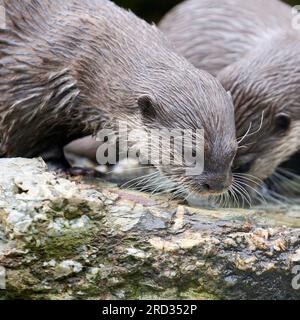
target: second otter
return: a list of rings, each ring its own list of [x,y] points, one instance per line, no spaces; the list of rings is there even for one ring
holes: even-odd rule
[[[183,55],[197,67],[208,71],[217,76],[225,88],[232,93],[235,106],[237,134],[240,139],[241,144],[234,164],[236,175],[248,174],[252,180],[263,180],[271,176],[278,166],[289,158],[300,149],[300,31],[292,28],[292,7],[276,0],[267,1],[261,0],[244,1],[240,0],[188,0],[176,7],[162,20],[160,27],[173,43],[176,50]]]

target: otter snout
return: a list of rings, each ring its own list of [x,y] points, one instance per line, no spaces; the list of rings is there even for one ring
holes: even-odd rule
[[[224,181],[222,181],[218,179],[216,180],[211,180],[204,184],[204,187],[207,192],[216,193],[221,193],[225,190],[226,190],[230,187],[231,183],[232,182],[227,179]]]
[[[215,174],[205,173],[200,177],[199,178],[195,178],[195,182],[198,183],[199,187],[199,191],[203,193],[208,193],[212,194],[214,193],[219,194],[224,192],[228,190],[232,183],[233,181],[232,174],[231,172],[229,173],[219,174]]]

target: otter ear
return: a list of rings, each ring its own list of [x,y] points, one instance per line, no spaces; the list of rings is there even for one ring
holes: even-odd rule
[[[156,115],[156,108],[155,110],[156,103],[154,99],[150,96],[146,95],[142,95],[138,100],[138,105],[141,111],[142,117],[148,120],[152,120],[155,119]]]

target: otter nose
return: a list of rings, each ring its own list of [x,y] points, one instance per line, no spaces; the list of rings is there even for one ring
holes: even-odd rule
[[[230,174],[230,176],[222,178],[220,177],[218,177],[207,179],[206,183],[204,184],[204,188],[205,188],[207,192],[217,192],[215,193],[221,192],[230,187],[230,186],[232,182],[232,177]]]

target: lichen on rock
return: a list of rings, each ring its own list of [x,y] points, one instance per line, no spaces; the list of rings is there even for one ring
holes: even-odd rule
[[[294,214],[277,208],[244,210],[240,209],[202,209],[185,206],[164,196],[156,197],[143,193],[121,189],[98,178],[89,182],[48,172],[46,165],[41,159],[0,159],[1,170],[0,175],[0,264],[6,271],[6,290],[0,290],[0,298],[53,299],[161,299],[226,299],[269,298],[300,299],[300,292],[292,288],[293,267],[299,263],[300,236],[298,208],[292,208]]]

